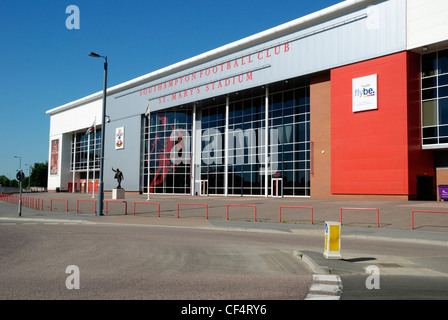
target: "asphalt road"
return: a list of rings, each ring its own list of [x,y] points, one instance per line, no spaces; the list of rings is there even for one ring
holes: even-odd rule
[[[367,289],[365,284],[369,275],[346,275],[340,275],[344,287],[341,300],[405,300],[448,300],[448,277],[431,276],[399,275],[384,275],[379,277],[379,284],[377,289],[373,288]]]
[[[292,255],[297,238],[286,235],[205,230],[186,228],[151,227],[122,225],[21,223],[13,225],[7,224],[0,225],[0,270],[0,299],[169,299],[304,299],[312,280],[310,270]],[[66,272],[66,268],[72,265],[79,267],[79,289],[67,289],[66,280],[75,276],[73,271]]]
[[[312,270],[292,254],[296,250],[303,252],[316,262],[329,267],[334,275],[339,275],[342,280],[342,300],[357,300],[420,299],[425,300],[448,299],[448,246],[421,242],[365,239],[348,234],[343,237],[343,260],[326,260],[322,258],[323,240],[322,229],[298,229],[287,231],[262,229],[268,224],[238,223],[234,225],[227,222],[191,219],[169,220],[174,226],[146,224],[134,217],[104,217],[95,219],[79,216],[79,220],[58,220],[46,219],[4,218],[0,222],[0,300],[18,299],[73,300],[85,299],[120,300],[255,300],[301,300],[306,298],[313,283]],[[378,266],[380,273],[380,288],[369,290],[366,286],[365,268],[370,265]],[[74,275],[65,269],[72,265],[79,267],[79,289],[67,289],[66,281]],[[255,228],[235,230],[235,225]]]

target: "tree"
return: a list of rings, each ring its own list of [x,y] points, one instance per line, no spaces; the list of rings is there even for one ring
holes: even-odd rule
[[[0,185],[4,187],[9,187],[10,181],[6,176],[2,175],[1,177],[0,175]]]
[[[47,187],[48,177],[48,162],[44,162],[46,163],[35,163],[32,168],[32,169],[30,176],[30,180],[31,178],[30,184],[31,186],[42,187]]]
[[[15,188],[19,187],[19,182],[17,180],[13,179],[14,180],[10,180],[9,185],[9,187],[15,187]]]

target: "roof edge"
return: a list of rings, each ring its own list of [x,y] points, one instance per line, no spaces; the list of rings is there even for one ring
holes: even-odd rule
[[[141,84],[191,67],[252,46],[318,23],[372,4],[384,1],[385,0],[346,0],[329,7],[323,9],[280,25],[266,30],[217,48],[160,69],[117,85],[107,89],[107,95],[133,87]],[[55,108],[46,111],[46,114],[52,115],[83,104],[100,99],[102,99],[103,90],[98,92]]]

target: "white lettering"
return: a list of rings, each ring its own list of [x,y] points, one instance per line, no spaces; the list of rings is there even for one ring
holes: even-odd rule
[[[78,6],[74,5],[70,5],[66,7],[66,13],[71,15],[67,17],[66,22],[66,28],[70,30],[71,29],[80,29],[80,12]]]
[[[268,175],[271,175],[277,172],[278,166],[278,151],[279,137],[277,128],[272,128],[274,129],[270,129],[270,139],[269,137],[270,145],[270,150],[268,150]],[[265,129],[260,129],[258,132],[258,139],[259,143],[258,148],[258,163],[265,165]],[[266,168],[261,165],[259,173],[261,175],[266,175]]]
[[[250,128],[246,130],[238,129],[229,129],[229,135],[228,148],[229,152],[228,165],[234,165],[253,164],[257,163],[261,164],[259,174],[266,175],[265,160],[265,128],[255,129]],[[222,165],[224,152],[223,147],[224,135],[217,128],[210,128],[202,131],[202,138],[203,146],[201,154],[201,158],[205,165],[209,165],[213,164]],[[173,142],[172,147],[169,153],[171,162],[175,165],[183,164],[190,164],[191,148],[191,137],[187,129],[174,129],[168,139]],[[278,168],[278,145],[292,141],[292,126],[284,126],[286,127],[270,128],[268,152],[268,175],[276,174]]]
[[[193,306],[190,304],[188,304],[188,307],[182,307],[181,314],[184,315],[208,315],[210,318],[213,317],[214,312],[216,307],[197,307]]]
[[[367,18],[366,21],[366,28],[369,30],[378,30],[380,26],[380,12],[377,6],[368,6],[366,9]]]
[[[70,290],[73,289],[80,289],[80,272],[78,266],[74,265],[71,265],[67,266],[65,273],[70,274],[71,272],[71,275],[67,277],[65,284],[66,284],[66,288]]]
[[[176,142],[175,143],[171,150],[170,155],[171,160],[175,165],[179,165],[181,163],[190,164],[190,136],[187,130],[183,129],[176,129],[171,133],[170,137],[170,141]]]
[[[222,138],[221,133],[218,129],[210,128],[212,129],[207,129],[203,131],[202,136],[202,141],[209,142],[205,146],[202,152],[202,160],[205,164],[209,165],[214,163],[219,165],[222,164]]]
[[[373,265],[370,265],[366,267],[366,273],[369,274],[370,274],[367,278],[365,284],[366,284],[366,288],[370,290],[373,289],[380,289],[380,274],[379,269],[377,266]]]

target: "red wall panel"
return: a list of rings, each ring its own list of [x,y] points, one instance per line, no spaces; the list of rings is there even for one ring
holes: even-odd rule
[[[405,195],[409,194],[408,144],[407,83],[407,52],[387,56],[334,69],[331,72],[331,90],[332,106],[331,110],[332,158],[332,185],[331,189],[333,194],[346,194]],[[352,111],[352,79],[369,75],[377,73],[377,89],[378,109],[354,113]]]
[[[420,55],[412,52],[408,52],[408,122],[408,144],[409,150],[408,154],[409,170],[409,194],[413,196],[417,194],[417,176],[433,177],[433,184],[434,182],[432,193],[436,194],[435,185],[435,168],[433,154],[433,150],[422,150],[421,129],[421,94],[420,59]]]

